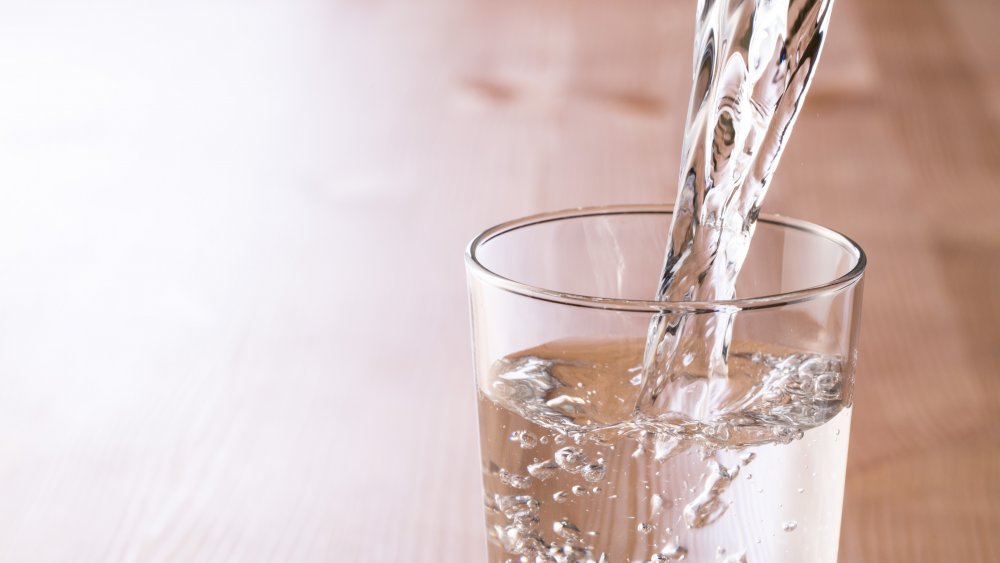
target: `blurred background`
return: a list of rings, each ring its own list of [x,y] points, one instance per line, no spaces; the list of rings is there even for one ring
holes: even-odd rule
[[[691,71],[694,0],[518,0],[50,1],[0,0],[0,512],[0,561],[227,561],[476,562],[484,556],[475,412],[462,252],[467,241],[486,226],[521,215],[584,205],[673,202]],[[1000,561],[1000,274],[1000,33],[1000,5],[994,0],[838,0],[822,64],[764,208],[843,230],[866,247],[869,261],[841,553],[847,562]]]

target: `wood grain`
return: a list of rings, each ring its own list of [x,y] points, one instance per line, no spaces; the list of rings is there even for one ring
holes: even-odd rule
[[[141,3],[106,0],[94,3],[1,3],[0,51],[0,562],[234,561],[475,562],[484,553],[467,312],[461,255],[465,242],[484,227],[523,214],[585,205],[672,201],[687,97],[694,2],[651,0],[431,0]],[[1000,222],[1000,68],[995,64],[1000,4],[990,0],[839,0],[822,66],[765,208],[846,231],[866,248],[870,258],[840,560],[858,563],[1000,561],[1000,427],[991,420],[1000,407]]]

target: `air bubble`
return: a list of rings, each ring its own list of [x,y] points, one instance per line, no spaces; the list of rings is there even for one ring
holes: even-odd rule
[[[603,462],[603,459],[599,459],[598,461],[587,465],[582,468],[581,473],[584,479],[590,482],[597,482],[602,480],[606,475],[606,468]]]
[[[519,432],[518,440],[519,446],[523,449],[533,449],[538,443],[538,439],[535,435],[530,432],[526,431]]]
[[[582,496],[587,494],[587,489],[580,485],[576,485],[571,488],[571,490],[573,494],[578,496]]]
[[[568,499],[568,494],[563,491],[559,491],[553,494],[553,501],[557,503],[565,503]]]
[[[797,527],[797,522],[793,520],[791,520],[783,523],[782,528],[784,531],[789,532],[794,531]]]
[[[555,463],[562,469],[572,473],[580,472],[588,462],[586,455],[580,449],[572,447],[565,447],[556,451],[554,457]]]
[[[522,489],[528,489],[531,485],[531,477],[512,473],[502,468],[499,473],[499,478],[503,483],[515,488]]]
[[[564,519],[553,523],[553,530],[556,534],[573,543],[582,543],[582,536],[579,528],[566,519]]]
[[[659,562],[680,561],[686,558],[688,552],[686,548],[673,543],[668,543],[666,547],[658,554],[654,555],[652,561]],[[658,555],[660,558],[656,559]]]
[[[637,532],[644,534],[648,534],[652,532],[653,528],[649,523],[641,522],[637,526]]]
[[[509,519],[523,519],[527,516],[535,515],[539,512],[540,505],[538,501],[532,497],[527,495],[515,495],[511,496],[495,495],[495,501],[496,505],[504,514]]]
[[[531,476],[543,481],[553,477],[557,474],[559,467],[555,462],[548,460],[532,464],[527,467],[528,472]]]
[[[542,549],[544,549],[544,543],[539,538],[534,535],[526,535],[517,541],[514,547],[511,551],[522,554],[529,555],[533,555]]]

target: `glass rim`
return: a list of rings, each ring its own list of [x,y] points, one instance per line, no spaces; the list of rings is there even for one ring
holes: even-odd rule
[[[732,313],[739,311],[770,308],[802,302],[837,293],[854,285],[862,279],[867,265],[867,257],[860,245],[842,233],[810,222],[774,214],[760,214],[759,222],[801,231],[829,240],[855,255],[856,263],[847,273],[825,283],[791,291],[729,300],[707,301],[664,301],[598,297],[562,292],[516,281],[492,271],[478,260],[477,250],[495,237],[523,228],[555,221],[605,215],[673,214],[673,205],[643,204],[583,207],[530,215],[498,224],[485,230],[469,242],[464,253],[467,272],[496,287],[523,296],[548,302],[595,309],[650,313],[680,313],[684,314],[721,312]]]

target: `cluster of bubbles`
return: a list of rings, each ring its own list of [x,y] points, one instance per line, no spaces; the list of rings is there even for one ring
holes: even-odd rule
[[[580,475],[587,481],[593,483],[599,482],[605,478],[607,470],[604,464],[604,460],[600,458],[593,462],[590,462],[586,455],[581,449],[573,447],[565,447],[556,451],[554,457],[555,464],[561,469],[567,472]]]
[[[494,494],[485,498],[487,513],[502,516],[505,521],[492,527],[489,534],[508,553],[520,556],[504,563],[611,563],[604,553],[595,557],[593,546],[588,543],[588,537],[597,537],[597,531],[583,532],[570,520],[563,518],[553,522],[554,541],[546,541],[540,528],[540,502],[531,495],[523,494],[506,495]],[[716,522],[727,510],[729,503],[724,500],[723,495],[740,474],[742,467],[750,464],[757,457],[752,451],[741,456],[735,465],[728,468],[714,459],[707,460],[707,468],[701,492],[683,508],[683,519],[689,529],[698,529]],[[567,446],[557,450],[551,459],[536,461],[528,466],[529,476],[521,476],[502,469],[496,470],[501,482],[518,489],[529,488],[531,478],[543,481],[556,477],[560,471],[579,476],[590,482],[598,482],[606,476],[606,470],[603,459],[591,460],[581,448]],[[649,563],[665,563],[684,560],[688,554],[687,548],[675,542],[668,542],[661,550],[650,558]],[[720,546],[716,555],[722,563],[747,563],[746,552],[729,554]],[[511,442],[537,444],[537,439],[528,432],[516,432],[511,435]],[[646,522],[638,522],[636,529],[639,534],[647,535],[653,532],[655,526]],[[569,492],[559,491],[553,494],[554,503],[565,503],[569,498]],[[589,494],[591,490],[581,485],[574,485],[569,491],[578,496]],[[790,519],[781,525],[785,532],[793,532],[799,524]],[[661,508],[664,501],[655,493],[651,498],[654,512]],[[592,492],[600,492],[600,487],[594,487]]]
[[[494,494],[485,498],[486,511],[491,514],[502,516],[505,521],[492,527],[488,534],[508,553],[521,556],[516,560],[509,561],[520,563],[609,563],[603,554],[594,560],[593,548],[588,543],[587,538],[595,536],[596,532],[583,533],[572,521],[564,518],[553,523],[552,531],[556,540],[550,542],[546,541],[540,528],[540,502],[531,495],[523,494],[508,495]],[[579,448],[568,446],[557,450],[551,459],[537,460],[527,466],[528,475],[522,475],[498,467],[496,473],[502,483],[516,489],[529,489],[534,479],[545,481],[554,477],[561,471],[582,477],[588,483],[597,483],[605,478],[607,470],[603,459],[599,458],[593,461]],[[538,443],[547,443],[547,437],[540,439],[528,431],[514,431],[509,438],[523,449],[534,449]],[[577,484],[570,489],[574,495],[581,496],[593,491],[600,492],[600,487],[587,488]],[[560,490],[553,495],[553,501],[557,503],[567,502],[569,494]]]
[[[593,549],[587,542],[587,536],[595,533],[585,534],[573,523],[567,519],[562,519],[553,523],[553,532],[557,540],[547,543],[539,530],[539,502],[530,495],[513,495],[507,496],[498,494],[487,498],[485,504],[489,513],[502,515],[507,523],[494,525],[489,535],[498,542],[507,553],[519,555],[518,563],[608,563],[603,555],[596,561],[593,557]]]

